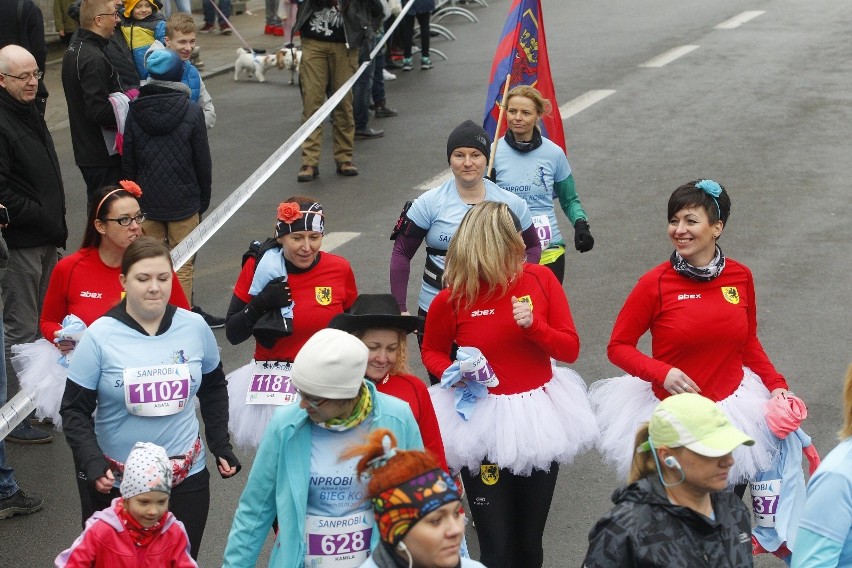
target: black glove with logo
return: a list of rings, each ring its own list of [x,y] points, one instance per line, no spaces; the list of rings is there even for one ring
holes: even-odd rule
[[[580,219],[574,224],[575,232],[574,241],[576,250],[582,253],[592,250],[594,243],[594,239],[591,234],[588,221],[584,219]]]

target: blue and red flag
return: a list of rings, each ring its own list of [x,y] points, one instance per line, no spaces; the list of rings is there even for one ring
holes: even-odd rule
[[[511,72],[510,89],[519,85],[529,85],[536,88],[552,104],[552,111],[549,116],[542,118],[540,125],[544,136],[565,150],[565,139],[562,121],[555,95],[547,51],[544,27],[540,0],[513,0],[494,58],[490,75],[490,82],[486,102],[483,126],[488,133],[496,138],[504,132],[503,125],[499,125],[501,130],[497,133],[499,113],[506,77]]]

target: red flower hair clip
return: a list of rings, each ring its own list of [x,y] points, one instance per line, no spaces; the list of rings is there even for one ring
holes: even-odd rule
[[[136,182],[129,180],[122,180],[118,183],[123,189],[135,197],[138,198],[142,196],[142,191],[140,187]]]
[[[279,203],[277,214],[277,218],[282,221],[288,224],[292,224],[295,221],[303,218],[303,214],[300,209],[300,205],[298,203],[290,202]]]

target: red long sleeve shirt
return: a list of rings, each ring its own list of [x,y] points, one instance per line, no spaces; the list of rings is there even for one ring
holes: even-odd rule
[[[479,349],[491,365],[500,382],[498,386],[488,389],[491,394],[506,395],[526,392],[545,385],[552,377],[551,358],[570,363],[578,358],[580,343],[571,314],[567,297],[559,282],[549,269],[541,265],[524,264],[523,273],[504,295],[486,300],[477,300],[470,308],[456,307],[450,302],[448,289],[442,290],[432,303],[426,319],[424,339],[421,351],[424,364],[430,373],[439,378],[451,363],[449,353],[453,342],[462,347],[474,347]],[[533,323],[529,328],[520,328],[514,320],[512,296],[520,298],[528,295],[532,303]]]
[[[701,394],[715,401],[723,400],[736,390],[743,378],[742,366],[748,367],[760,377],[768,389],[787,388],[786,380],[773,366],[758,339],[753,277],[749,268],[727,257],[725,268],[720,276],[709,282],[699,282],[678,274],[667,260],[643,276],[628,297],[616,320],[607,351],[611,362],[631,374],[653,383],[653,389],[658,398],[663,399],[670,395],[661,387],[668,371],[674,366],[687,374],[701,389]],[[652,340],[652,356],[648,356],[636,349],[640,337],[650,329]]]
[[[325,328],[333,317],[347,309],[353,304],[358,294],[354,274],[348,261],[340,256],[323,252],[319,262],[307,272],[292,273],[287,276],[294,302],[293,329],[292,335],[278,339],[271,350],[256,343],[254,358],[260,361],[271,360],[292,362],[299,350],[314,333]],[[249,303],[253,297],[249,294],[257,260],[249,258],[243,267],[234,288],[234,295],[244,302]]]
[[[391,375],[380,381],[376,382],[376,387],[379,392],[401,399],[408,403],[418,425],[425,448],[437,459],[441,468],[449,473],[448,466],[446,462],[445,451],[437,418],[426,385],[416,376],[405,374],[403,375]]]
[[[51,274],[40,317],[40,329],[44,338],[53,341],[55,332],[61,329],[61,322],[66,315],[72,314],[78,317],[88,326],[121,301],[125,295],[119,279],[120,267],[110,267],[103,263],[96,247],[81,249],[59,261]],[[189,310],[189,304],[174,272],[169,304]]]

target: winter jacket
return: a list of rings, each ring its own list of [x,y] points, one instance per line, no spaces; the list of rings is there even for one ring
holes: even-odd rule
[[[137,20],[130,18],[124,18],[121,25],[122,36],[128,45],[131,52],[137,73],[143,80],[149,76],[145,62],[146,52],[155,40],[165,43],[166,21],[158,10],[142,20]]]
[[[102,128],[116,128],[116,122],[113,108],[108,99],[111,92],[124,91],[117,74],[105,51],[110,40],[82,27],[76,33],[63,57],[62,72],[62,81],[67,102],[72,142],[76,165],[83,167],[116,167],[120,162],[120,156],[110,156],[102,132]]]
[[[66,211],[64,190],[60,167],[52,138],[34,103],[22,103],[13,98],[5,89],[0,88],[0,201],[8,210],[11,221],[2,233],[10,248],[23,248],[48,245],[64,248],[68,233],[65,218]]]
[[[351,0],[342,11],[342,15],[347,48],[354,49],[359,49],[366,40],[372,39],[371,15],[375,14],[381,15],[383,11],[381,5],[378,0]],[[293,27],[293,33],[300,31],[305,24],[309,21],[314,12],[332,5],[330,0],[305,0],[299,7],[295,23]]]
[[[724,491],[711,495],[715,521],[703,516],[688,508],[672,504],[668,499],[661,483],[657,477],[647,477],[614,492],[612,500],[616,505],[590,530],[588,551],[583,566],[587,568],[645,567],[738,568],[753,566],[750,515],[742,501],[732,492]]]
[[[275,568],[297,568],[305,565],[305,525],[310,476],[312,440],[312,424],[306,412],[296,404],[278,408],[267,427],[235,514],[224,555],[223,568],[255,566],[276,515],[279,525],[268,566]],[[366,381],[374,402],[369,429],[388,428],[395,433],[400,449],[423,449],[422,440],[408,404],[401,400],[378,393],[371,381]],[[378,530],[373,530],[371,548],[378,544]]]
[[[143,548],[138,548],[124,526],[118,514],[118,508],[123,506],[120,498],[115,498],[109,508],[94,513],[87,521],[84,531],[68,549],[59,554],[55,561],[56,568],[160,568],[164,567],[181,568],[197,568],[198,564],[191,558],[188,537],[183,524],[175,518],[171,511],[167,513],[158,537]]]
[[[114,33],[110,38],[105,51],[108,58],[118,75],[121,86],[123,91],[133,88],[138,88],[140,84],[140,80],[138,75],[136,69],[130,49],[123,37],[120,24],[117,24]],[[81,0],[75,0],[69,7],[67,11],[69,17],[79,24],[79,13]]]
[[[212,178],[212,163],[203,112],[200,106],[189,101],[189,89],[181,83],[152,81],[140,88],[139,98],[131,102],[124,133],[123,167],[125,176],[136,181],[144,189],[140,204],[150,220],[171,221],[184,219],[196,213],[204,213],[210,205]]]

